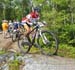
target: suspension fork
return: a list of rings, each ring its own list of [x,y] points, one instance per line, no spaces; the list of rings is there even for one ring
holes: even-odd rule
[[[33,35],[32,44],[36,43],[35,42],[36,37],[38,30],[38,28],[36,28]]]
[[[41,36],[43,42],[45,43],[45,41],[42,34],[42,32],[39,28],[39,36]]]
[[[48,41],[45,35],[43,35],[41,29],[40,31],[40,35],[44,44],[47,44]]]

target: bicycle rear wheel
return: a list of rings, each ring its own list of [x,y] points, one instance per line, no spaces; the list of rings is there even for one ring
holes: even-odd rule
[[[26,31],[23,25],[20,25],[19,28],[20,33],[22,33],[22,34]]]
[[[25,39],[23,35],[19,37],[18,40],[18,47],[19,47],[21,52],[24,53],[24,54],[29,52],[31,47],[32,46],[28,43],[30,42],[25,42]],[[19,38],[20,38],[20,39],[19,40]]]
[[[40,34],[37,40],[37,42],[40,47],[41,52],[46,55],[50,55],[57,54],[58,46],[58,42],[56,36],[55,37],[54,33],[47,31],[43,31],[42,30],[41,35]]]

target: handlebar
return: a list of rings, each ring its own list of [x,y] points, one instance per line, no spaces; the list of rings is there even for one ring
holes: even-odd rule
[[[34,21],[33,26],[43,27],[48,24],[44,21],[41,22],[35,22]]]

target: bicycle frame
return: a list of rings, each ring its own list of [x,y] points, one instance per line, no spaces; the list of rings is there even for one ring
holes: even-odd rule
[[[26,36],[30,44],[31,44],[31,46],[35,43],[35,38],[38,31],[38,29],[40,27],[37,26],[33,28],[34,29],[27,34],[27,36]],[[30,39],[29,35],[31,34],[32,32],[34,32],[34,36],[32,40]],[[34,31],[35,31],[35,32]]]
[[[51,51],[51,54],[56,54],[57,53],[57,49],[58,49],[58,43],[57,40],[54,34],[51,32],[47,30],[42,30],[41,28],[44,26],[42,22],[39,22],[39,23],[37,22],[37,23],[29,33],[27,33],[26,38],[25,38],[25,35],[22,36],[22,40],[20,41],[20,39],[18,40],[18,45],[22,52],[24,53],[28,53],[32,47],[33,45],[34,47],[39,48],[42,53],[47,55],[47,54],[50,55],[50,49],[54,49]],[[45,46],[47,49],[45,49]],[[39,24],[41,23],[42,25]],[[52,46],[52,47],[49,47]],[[34,32],[32,33],[32,32]],[[31,35],[31,34],[33,34]],[[25,40],[25,39],[27,39]],[[50,40],[50,39],[52,39]],[[51,40],[53,40],[51,41]],[[48,49],[48,51],[47,50]],[[48,37],[47,36],[48,36]]]
[[[36,36],[38,32],[38,36],[39,34],[41,36],[44,43],[46,43],[47,39],[45,38],[44,40],[42,34],[41,33],[41,29],[39,28],[41,28],[38,24],[37,22],[37,25],[32,29],[33,30],[29,32],[26,36],[28,40],[32,47],[33,44],[34,46]],[[33,31],[34,33],[34,35],[32,40],[31,40],[29,35],[32,33]]]

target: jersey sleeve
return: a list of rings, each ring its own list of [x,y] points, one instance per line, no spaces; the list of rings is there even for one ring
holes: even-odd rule
[[[31,17],[31,15],[29,14],[25,17],[28,19],[32,18]]]

